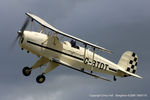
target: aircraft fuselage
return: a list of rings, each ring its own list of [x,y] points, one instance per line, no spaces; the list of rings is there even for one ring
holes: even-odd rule
[[[24,35],[23,38],[21,38],[19,43],[22,49],[23,48],[27,50],[27,51],[31,52],[39,57],[42,56],[50,60],[53,58],[57,58],[75,68],[87,70],[100,73],[104,73],[117,76],[121,76],[122,77],[121,73],[118,72],[118,65],[96,54],[95,53],[93,58],[93,52],[87,49],[86,48],[86,53],[84,56],[85,48],[81,47],[77,48],[75,48],[71,46],[70,42],[66,41],[62,42],[58,40],[60,39],[55,35],[49,35],[41,33],[30,31],[24,31]]]

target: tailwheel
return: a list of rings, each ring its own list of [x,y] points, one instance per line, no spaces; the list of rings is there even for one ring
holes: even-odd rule
[[[39,83],[43,83],[45,81],[45,77],[42,73],[41,75],[37,76],[36,80],[38,84]]]
[[[29,76],[31,73],[31,68],[27,67],[24,67],[22,71],[23,75],[25,76]]]
[[[114,79],[115,82],[117,80],[115,76],[114,76],[113,80]]]

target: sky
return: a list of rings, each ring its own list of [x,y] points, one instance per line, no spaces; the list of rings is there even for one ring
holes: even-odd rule
[[[109,100],[125,100],[129,99],[136,100],[148,100],[150,97],[150,92],[149,88],[150,80],[149,76],[150,68],[149,64],[150,52],[149,54],[150,48],[149,44],[150,42],[150,11],[149,0],[43,0],[45,1],[37,0],[0,0],[0,43],[1,47],[0,58],[1,61],[0,66],[0,100],[66,100]],[[96,44],[103,47],[113,51],[113,54],[109,54],[102,52],[97,52],[102,56],[118,64],[120,57],[125,51],[130,50],[136,52],[139,58],[137,69],[137,74],[143,77],[143,79],[138,79],[133,77],[121,78],[117,77],[117,82],[107,82],[103,80],[95,79],[82,73],[67,68],[63,66],[60,66],[51,72],[46,75],[46,80],[43,84],[39,84],[35,82],[36,76],[40,74],[40,69],[37,69],[32,72],[31,76],[27,77],[22,75],[22,68],[25,66],[31,66],[40,58],[38,58],[30,53],[28,55],[25,51],[21,51],[21,48],[16,44],[12,49],[11,45],[13,41],[17,36],[17,32],[21,27],[26,17],[25,12],[31,12],[40,17],[44,19],[50,24],[64,32],[68,33],[77,37]],[[117,94],[127,95],[128,94],[143,94],[147,96],[139,97],[116,97]],[[90,95],[113,95],[113,97],[93,97]],[[112,79],[114,76],[105,75],[100,73],[99,75]]]

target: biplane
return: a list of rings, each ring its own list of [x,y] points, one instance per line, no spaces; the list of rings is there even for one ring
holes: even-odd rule
[[[46,65],[46,67],[43,72],[42,72],[38,75],[36,79],[37,83],[43,83],[45,80],[45,74],[53,70],[60,65],[62,65],[80,72],[84,73],[93,77],[96,78],[102,79],[106,81],[112,81],[108,79],[100,76],[94,73],[101,73],[111,75],[113,76],[113,80],[116,81],[116,76],[119,77],[127,77],[132,76],[138,78],[142,78],[142,77],[136,74],[138,59],[137,54],[131,51],[126,51],[121,57],[118,63],[119,64],[116,64],[105,58],[95,53],[97,52],[94,51],[99,50],[108,53],[113,53],[109,50],[104,48],[76,37],[63,32],[55,28],[39,17],[33,14],[29,13],[24,13],[28,16],[27,17],[22,27],[18,33],[18,37],[17,35],[16,42],[19,38],[19,44],[22,50],[26,49],[28,53],[30,52],[40,58],[39,59],[35,64],[34,64],[30,67],[24,67],[22,71],[24,76],[29,76],[33,70],[37,68],[41,68],[42,66]],[[33,23],[37,23],[39,27],[39,31],[34,31],[33,28]],[[71,40],[69,41],[63,41],[62,37],[68,38]],[[28,26],[29,30],[26,30]],[[76,44],[80,42],[80,45]],[[88,48],[92,48],[91,50]]]

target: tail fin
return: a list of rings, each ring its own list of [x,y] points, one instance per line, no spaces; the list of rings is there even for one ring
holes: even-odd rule
[[[135,55],[135,53],[130,51],[126,51],[121,57],[118,63],[118,64],[121,68],[124,73],[125,73],[124,77],[127,76],[135,76],[135,75],[137,68],[138,58],[136,53]]]

